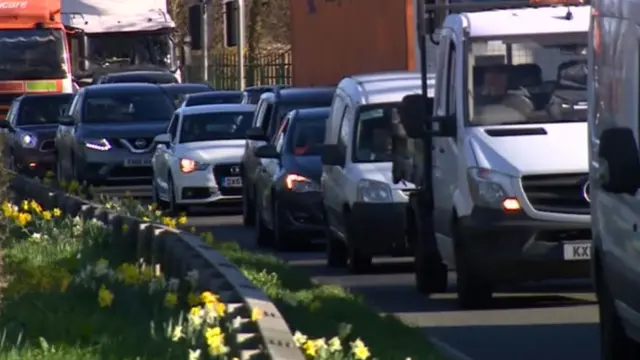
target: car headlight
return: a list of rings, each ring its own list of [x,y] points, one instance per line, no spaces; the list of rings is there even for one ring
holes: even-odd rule
[[[286,189],[295,192],[317,192],[321,191],[319,184],[303,176],[295,174],[288,174],[285,178],[285,185]]]
[[[19,142],[22,147],[27,148],[34,148],[37,146],[38,140],[37,136],[34,134],[29,133],[21,131],[15,133]]]
[[[85,139],[84,142],[86,147],[93,150],[102,151],[109,151],[112,147],[108,140],[104,138],[100,138],[102,139]]]
[[[363,179],[358,182],[357,188],[357,197],[358,201],[366,202],[371,203],[381,203],[392,202],[393,200],[391,189],[390,185],[384,182],[377,181],[373,180]]]
[[[494,208],[497,208],[509,211],[520,210],[520,203],[514,196],[505,189],[512,180],[510,176],[485,168],[471,168],[467,170],[471,195],[477,205]]]
[[[186,174],[191,173],[197,171],[204,170],[208,168],[209,164],[198,162],[194,160],[186,158],[181,158],[179,163],[180,169],[181,172]]]

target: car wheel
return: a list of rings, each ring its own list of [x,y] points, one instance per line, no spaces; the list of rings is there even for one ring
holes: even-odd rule
[[[596,292],[598,300],[598,306],[600,317],[600,324],[599,322],[601,345],[601,360],[625,360],[638,359],[640,356],[640,345],[627,335],[616,309],[614,299],[604,279],[601,266],[596,267],[596,275],[598,278]]]
[[[492,289],[491,284],[477,275],[469,265],[469,260],[461,234],[454,225],[454,240],[454,252],[456,267],[457,287],[457,300],[460,307],[464,309],[480,309],[488,307],[492,299]]]
[[[347,266],[348,262],[348,250],[345,243],[334,235],[331,232],[327,227],[325,231],[326,235],[327,242],[326,247],[326,255],[327,267],[336,268],[341,268]]]
[[[277,199],[274,199],[275,204],[273,207],[273,227],[274,243],[276,250],[283,251],[289,251],[293,249],[296,240],[293,235],[292,232],[286,229],[285,219],[281,216],[284,210],[282,206]]]
[[[348,268],[349,272],[355,274],[359,274],[364,273],[370,270],[372,263],[372,256],[363,253],[355,246],[360,242],[355,237],[351,228],[353,226],[347,216],[347,218],[345,222],[346,230],[348,257]]]
[[[245,182],[243,180],[243,188],[242,205],[243,215],[242,213],[243,219],[243,225],[249,227],[255,225],[255,206],[251,200],[249,194],[247,186],[244,186]]]
[[[167,207],[170,214],[175,216],[180,214],[179,213],[185,210],[185,207],[182,206],[177,203],[175,194],[175,190],[173,180],[171,176],[169,176],[168,179],[168,196],[169,200],[168,205]]]
[[[271,229],[267,228],[263,221],[262,217],[260,213],[260,205],[256,204],[255,209],[255,228],[256,244],[261,247],[267,247],[273,244],[273,233]]]

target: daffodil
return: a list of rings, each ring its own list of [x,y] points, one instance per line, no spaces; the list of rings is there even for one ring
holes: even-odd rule
[[[30,210],[30,206],[29,201],[25,200],[23,200],[22,202],[21,200],[20,209],[23,211],[28,211]]]
[[[297,330],[294,334],[293,339],[297,347],[300,347],[304,345],[308,339],[307,336],[298,331]]]
[[[58,208],[54,208],[52,212],[55,217],[60,217],[62,215],[62,211]]]
[[[165,294],[164,303],[165,307],[170,308],[174,308],[176,305],[178,301],[178,297],[176,293],[174,292],[168,292]]]
[[[189,351],[188,360],[200,360],[201,356],[201,350],[199,349],[189,349]]]
[[[341,341],[338,337],[334,337],[330,339],[328,343],[328,348],[330,352],[335,353],[342,351],[342,345]]]
[[[38,204],[35,200],[31,200],[29,204],[31,210],[35,212],[36,214],[40,214],[42,211],[43,210],[40,204]]]
[[[180,339],[184,337],[183,331],[181,326],[175,326],[173,329],[171,337],[171,340],[175,342],[179,341]]]
[[[200,298],[203,304],[212,304],[218,302],[218,296],[217,296],[212,293],[208,291],[205,291],[201,293]]]
[[[112,304],[114,297],[113,293],[107,289],[105,285],[103,283],[100,288],[98,292],[98,302],[100,307],[108,307]]]
[[[263,317],[264,313],[261,309],[257,308],[253,308],[251,314],[251,320],[255,322],[256,321],[260,320]]]
[[[351,352],[353,356],[356,360],[364,360],[369,358],[370,354],[369,350],[368,349],[360,339],[356,339],[355,341],[351,343]]]
[[[121,278],[123,283],[129,285],[133,285],[139,283],[140,279],[140,275],[138,270],[135,265],[124,263],[119,266],[116,270],[117,277]]]
[[[181,225],[183,225],[187,223],[187,217],[185,216],[181,216],[177,219],[177,223]]]
[[[317,354],[317,350],[318,350],[315,342],[311,340],[308,340],[303,344],[302,349],[303,350],[305,355],[309,357],[315,358]]]
[[[209,328],[205,331],[205,337],[210,356],[217,356],[225,354],[228,350],[224,343],[224,335],[219,327],[215,327]]]
[[[26,212],[20,212],[17,216],[15,220],[18,225],[22,227],[26,226],[31,220],[32,218],[31,214],[30,214]]]
[[[154,277],[154,272],[153,268],[149,267],[145,267],[140,273],[140,276],[143,281],[151,281]]]
[[[187,317],[189,325],[193,328],[199,328],[202,324],[204,319],[203,318],[203,311],[200,307],[196,306],[191,308]]]
[[[46,221],[48,221],[52,219],[52,213],[49,211],[43,211],[41,214],[41,218]]]

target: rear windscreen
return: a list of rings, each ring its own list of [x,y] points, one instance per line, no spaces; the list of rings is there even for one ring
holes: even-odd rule
[[[58,123],[58,117],[64,114],[71,99],[72,94],[68,94],[68,96],[57,96],[53,97],[43,96],[26,97],[20,101],[20,108],[17,121],[17,125],[28,125],[51,124]]]

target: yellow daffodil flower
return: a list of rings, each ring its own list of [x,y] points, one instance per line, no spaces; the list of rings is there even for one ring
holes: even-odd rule
[[[307,340],[302,347],[302,351],[303,350],[305,355],[309,357],[315,358],[317,354],[317,350],[318,350],[315,342],[311,340]]]
[[[41,214],[41,218],[46,221],[48,221],[52,219],[52,213],[49,211],[43,211]]]
[[[213,304],[219,302],[219,300],[218,296],[208,291],[205,291],[201,293],[200,298],[201,302],[205,304]]]
[[[54,208],[52,212],[55,217],[60,217],[62,215],[62,211],[58,208]]]
[[[263,317],[264,313],[261,309],[257,308],[253,308],[251,314],[251,320],[255,322],[256,321],[260,320]]]
[[[177,223],[181,225],[183,225],[187,223],[187,217],[185,216],[181,216],[177,219]]]
[[[351,343],[351,352],[355,359],[358,360],[365,360],[369,358],[370,354],[370,353],[368,349],[365,345],[360,339],[356,339],[355,341]]]
[[[308,338],[304,335],[298,331],[297,330],[294,334],[293,339],[297,347],[301,347],[306,343]]]
[[[334,353],[341,352],[343,348],[342,349],[342,344],[340,339],[338,337],[334,337],[330,339],[328,343],[328,348],[330,352]]]
[[[107,289],[105,285],[103,283],[100,288],[98,292],[98,302],[100,307],[108,307],[112,304],[114,297],[113,293]]]

